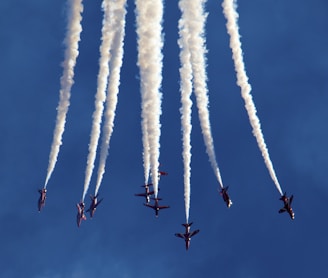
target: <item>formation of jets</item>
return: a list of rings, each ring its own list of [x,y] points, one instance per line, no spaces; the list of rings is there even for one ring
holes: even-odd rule
[[[288,196],[287,198],[286,191],[283,196],[280,197],[280,200],[282,200],[284,204],[284,207],[279,210],[279,213],[288,212],[288,215],[289,213],[291,219],[294,220],[295,216],[295,215],[292,209],[291,204],[293,200],[293,195],[291,195],[289,199]]]
[[[185,227],[185,233],[175,233],[175,236],[179,237],[185,240],[185,246],[186,250],[188,250],[190,246],[190,242],[191,238],[192,237],[198,233],[199,233],[200,230],[198,229],[194,231],[191,232],[190,230],[190,226],[194,223],[192,221],[190,224],[186,223],[181,225]]]
[[[158,217],[158,214],[161,209],[165,209],[170,207],[168,206],[161,206],[159,205],[159,201],[163,199],[157,197],[155,198],[152,197],[152,199],[150,196],[154,195],[154,191],[149,189],[151,185],[152,187],[152,183],[149,183],[141,186],[145,188],[145,192],[144,193],[140,193],[134,194],[136,196],[145,197],[146,201],[146,203],[144,203],[144,206],[151,208],[155,211],[155,216]],[[158,178],[160,178],[162,176],[166,176],[169,174],[166,172],[162,171],[158,171]],[[154,204],[150,204],[150,200],[154,200]],[[160,190],[160,188],[157,189]]]
[[[98,194],[94,196],[90,194],[91,202],[89,209],[85,212],[88,212],[90,213],[90,218],[93,218],[95,212],[97,207],[101,202],[104,199],[102,199],[98,201]],[[85,204],[82,202],[81,202],[77,204],[78,213],[77,214],[77,226],[80,227],[82,220],[86,220],[87,219],[84,211],[85,211]]]
[[[154,191],[149,188],[153,185],[150,183],[141,186],[146,190],[142,193],[133,194],[136,196],[144,197],[146,202],[144,206],[151,208],[155,211],[155,216],[158,217],[159,211],[162,209],[170,208],[170,206],[164,205],[159,205],[159,201],[163,199],[156,197],[150,197],[154,195]],[[184,239],[186,251],[190,246],[191,237],[199,233],[199,229],[190,232],[190,228],[193,223],[194,222],[181,224],[185,227],[185,233],[175,233],[175,236]],[[283,201],[284,205],[279,211],[279,213],[287,212],[292,220],[296,217],[291,206],[293,199],[293,194],[288,198],[285,192],[279,199]],[[82,201],[76,204],[78,210],[76,218],[77,226],[80,227],[82,220],[86,220],[85,209],[85,205]],[[90,218],[93,218],[95,212],[97,207],[102,201],[103,199],[98,200],[98,194],[94,195],[90,195],[91,202],[90,206],[86,212],[90,212]],[[229,185],[218,190],[220,195],[222,196],[223,200],[228,208],[233,204],[228,194]],[[38,200],[38,210],[40,213],[45,204],[47,189],[43,188],[38,190],[40,196]],[[168,172],[158,171],[158,178],[168,175]],[[154,200],[153,204],[150,203],[150,200]]]

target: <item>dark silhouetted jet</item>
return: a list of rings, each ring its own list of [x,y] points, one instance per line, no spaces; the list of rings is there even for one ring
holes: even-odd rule
[[[78,227],[80,227],[82,220],[86,220],[87,219],[84,213],[85,205],[83,202],[79,202],[81,203],[77,204],[78,213],[77,214],[77,223]]]
[[[289,199],[286,195],[286,191],[283,196],[280,197],[280,200],[282,200],[284,204],[284,207],[279,210],[279,213],[288,212],[288,213],[290,216],[293,221],[295,217],[295,215],[293,211],[291,206],[293,199],[293,195],[289,196],[291,197]]]
[[[229,209],[232,204],[232,202],[227,192],[229,187],[229,186],[226,187],[224,187],[220,190],[219,191],[220,195],[222,196],[224,201]]]
[[[154,194],[154,191],[150,191],[149,187],[152,185],[151,183],[149,184],[147,184],[140,186],[145,188],[145,192],[143,193],[133,194],[136,196],[138,196],[145,197],[147,205],[150,201],[150,196]]]
[[[158,202],[158,201],[163,199],[160,198],[150,198],[153,199],[155,201],[154,205],[148,204],[149,203],[145,204],[144,205],[151,208],[155,210],[155,216],[158,217],[158,214],[159,210],[169,208],[169,206],[160,206]]]
[[[98,199],[97,199],[99,194],[98,194],[94,196],[90,194],[91,202],[89,209],[85,212],[90,212],[90,217],[93,218],[95,212],[97,207],[101,202],[104,199],[102,199],[98,201]]]
[[[179,237],[185,240],[185,244],[186,250],[188,250],[190,246],[190,241],[192,236],[196,235],[200,230],[198,229],[194,231],[190,232],[190,226],[191,226],[193,222],[192,221],[189,225],[188,223],[182,224],[185,228],[185,232],[184,234],[180,233],[175,233],[175,236]]]
[[[46,195],[47,189],[43,188],[44,189],[40,189],[37,191],[41,194],[40,195],[38,202],[38,211],[41,212],[41,210],[45,205]]]

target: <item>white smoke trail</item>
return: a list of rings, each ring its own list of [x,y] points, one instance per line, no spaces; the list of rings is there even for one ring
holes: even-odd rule
[[[160,122],[162,93],[160,91],[162,76],[162,46],[163,48],[162,33],[163,3],[162,0],[136,0],[137,25],[138,43],[138,65],[140,69],[142,106],[142,118],[143,116],[142,130],[147,138],[143,140],[144,148],[144,153],[147,152],[147,141],[149,145],[150,166],[153,185],[156,199],[158,192],[158,176],[160,145],[160,135],[161,127]],[[147,154],[143,156],[147,158]]]
[[[82,29],[81,25],[83,8],[82,0],[70,0],[69,5],[68,24],[66,36],[64,42],[66,46],[64,62],[62,63],[63,69],[63,74],[60,80],[61,87],[60,92],[60,98],[57,110],[56,126],[54,132],[50,155],[49,158],[49,163],[44,187],[45,189],[56,165],[60,147],[62,144],[62,137],[65,129],[66,117],[70,103],[71,88],[74,82],[74,69],[79,52],[78,50],[78,46]]]
[[[114,27],[113,12],[113,1],[109,0],[104,0],[102,3],[102,8],[104,12],[102,31],[102,42],[100,48],[99,70],[98,77],[98,85],[96,94],[95,99],[95,110],[93,114],[93,120],[91,133],[89,146],[89,150],[85,175],[85,179],[82,200],[83,201],[88,190],[94,166],[100,133],[100,129],[101,125],[104,107],[104,103],[106,98],[106,92],[109,73],[109,64],[111,57],[111,49],[115,33]]]
[[[112,0],[110,4],[113,5],[113,25],[112,27],[115,32],[112,48],[112,57],[110,65],[110,75],[107,96],[106,102],[105,121],[103,128],[103,132],[98,171],[97,176],[97,181],[95,191],[95,196],[97,195],[102,181],[105,170],[106,160],[108,155],[109,145],[114,126],[115,113],[118,100],[119,87],[120,83],[120,71],[122,66],[123,58],[123,49],[125,30],[126,0]]]
[[[206,51],[204,33],[204,28],[207,15],[204,11],[204,4],[207,0],[195,0],[191,1],[188,1],[188,5],[186,8],[186,18],[188,18],[188,23],[190,34],[190,36],[188,44],[190,48],[191,58],[192,62],[193,78],[194,91],[196,96],[199,117],[202,131],[207,153],[213,170],[221,188],[223,188],[222,179],[216,159],[210,123],[208,105],[209,102],[206,81],[207,83],[206,66],[205,55]]]
[[[148,138],[147,123],[146,115],[144,115],[143,107],[142,109],[142,131],[143,137],[142,135],[143,145],[143,155],[144,173],[144,183],[145,185],[148,184],[149,180],[150,166],[150,154]]]
[[[191,169],[190,165],[191,161],[191,134],[192,126],[191,122],[192,104],[191,98],[192,88],[192,75],[191,58],[188,44],[189,34],[189,30],[186,24],[185,13],[186,5],[188,5],[189,0],[180,0],[179,5],[180,9],[182,13],[181,17],[179,21],[179,38],[178,42],[180,49],[180,61],[181,65],[180,70],[180,76],[181,106],[180,110],[181,116],[181,121],[183,137],[182,136],[183,146],[183,152],[182,152],[184,167],[184,193],[185,205],[186,223],[189,223],[190,199],[190,185]]]
[[[256,108],[252,98],[251,92],[251,87],[248,82],[248,78],[246,73],[240,39],[238,23],[237,22],[239,16],[236,10],[237,5],[236,1],[232,0],[224,0],[222,5],[224,14],[227,20],[227,24],[226,25],[228,34],[230,35],[230,48],[232,49],[233,59],[235,65],[235,69],[237,76],[237,83],[240,87],[242,96],[245,102],[245,105],[253,131],[253,135],[254,135],[257,141],[260,150],[264,159],[265,164],[269,172],[271,177],[274,182],[277,189],[281,195],[283,194],[279,183],[274,170],[268,151],[261,128],[260,122],[258,117],[256,113]]]

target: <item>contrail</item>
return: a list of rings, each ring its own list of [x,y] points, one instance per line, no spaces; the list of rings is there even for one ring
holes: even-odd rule
[[[179,38],[178,42],[180,49],[180,61],[181,65],[180,70],[180,76],[181,106],[180,110],[181,116],[183,151],[182,153],[184,166],[184,193],[185,205],[186,223],[189,223],[190,199],[190,185],[191,169],[190,165],[191,161],[191,134],[192,126],[191,122],[192,104],[191,98],[192,88],[192,76],[191,57],[188,44],[189,34],[189,30],[186,21],[185,9],[189,1],[184,0],[180,0],[179,5],[182,15],[179,21]]]
[[[142,135],[143,151],[143,155],[144,177],[144,184],[148,184],[150,169],[150,151],[148,129],[147,114],[147,110],[150,109],[146,103],[146,99],[145,94],[148,93],[141,88],[141,123]],[[142,21],[141,20],[141,16],[137,16],[137,33],[139,32],[138,25],[138,20]],[[137,15],[141,12],[139,10],[138,12],[138,7],[137,5],[136,11]],[[139,39],[139,44],[144,43],[142,39]],[[140,67],[140,71],[141,71],[141,67],[139,66]],[[140,30],[141,34],[142,30]],[[138,5],[138,3],[135,4]],[[142,79],[141,82],[143,81]],[[142,88],[142,83],[141,86]]]
[[[54,132],[50,155],[49,158],[49,163],[44,188],[46,188],[49,180],[53,172],[58,156],[60,147],[62,144],[62,137],[65,129],[66,117],[70,103],[71,88],[74,82],[74,69],[79,52],[78,50],[78,46],[82,29],[81,25],[83,8],[82,0],[70,0],[68,4],[69,6],[68,20],[67,33],[64,42],[66,46],[64,62],[62,63],[63,69],[63,73],[60,80],[61,87],[60,92],[60,98],[57,110],[56,126]]]
[[[212,167],[216,177],[222,189],[223,187],[222,179],[216,159],[209,117],[209,111],[208,107],[209,101],[208,97],[206,67],[205,55],[206,51],[204,33],[204,28],[207,15],[204,11],[204,5],[207,0],[195,0],[191,1],[188,1],[188,5],[186,5],[186,18],[188,18],[188,23],[190,35],[188,44],[190,48],[193,76],[193,82],[200,122],[207,153]]]
[[[115,113],[118,100],[119,87],[120,83],[120,73],[122,65],[123,59],[123,46],[124,42],[125,30],[126,0],[111,0],[109,5],[113,5],[113,25],[112,27],[115,32],[112,48],[112,57],[110,65],[110,73],[108,89],[106,102],[105,121],[103,128],[102,144],[101,145],[99,165],[98,169],[97,180],[95,191],[95,196],[97,195],[104,175],[105,171],[106,160],[108,155],[109,145],[114,126]]]
[[[150,166],[150,155],[148,138],[147,125],[146,115],[144,113],[143,104],[142,106],[142,134],[143,148],[143,155],[144,173],[144,183],[145,185],[148,184],[149,180]]]
[[[158,173],[159,163],[161,126],[160,122],[162,93],[160,91],[162,79],[162,49],[163,45],[162,34],[163,4],[162,0],[136,0],[137,29],[138,41],[138,65],[140,69],[142,106],[142,130],[148,139],[143,139],[144,149],[144,159],[147,158],[147,142],[149,146],[150,167],[155,197],[156,199],[158,192]]]
[[[260,122],[258,117],[256,113],[256,108],[252,98],[251,92],[251,87],[248,82],[248,78],[246,73],[245,66],[243,60],[243,56],[240,39],[238,23],[237,22],[239,16],[236,10],[237,5],[237,1],[233,0],[224,0],[222,5],[224,14],[227,20],[227,24],[226,25],[228,34],[230,35],[230,48],[232,49],[233,59],[235,65],[235,69],[237,76],[237,83],[240,87],[242,96],[245,102],[245,105],[253,131],[253,135],[254,135],[257,141],[260,150],[264,159],[265,164],[276,187],[280,194],[283,195],[282,191],[274,170],[264,138],[261,128]]]
[[[89,146],[89,150],[85,175],[84,190],[83,189],[82,201],[84,201],[86,193],[87,193],[89,186],[94,166],[100,133],[100,129],[101,125],[104,107],[104,103],[106,99],[106,91],[108,82],[109,70],[109,63],[111,59],[111,50],[115,34],[115,30],[114,28],[115,24],[113,16],[114,1],[108,0],[104,0],[102,3],[102,8],[104,12],[102,31],[102,42],[100,48],[99,70],[98,77],[98,85],[96,94],[95,99],[95,110],[93,114],[93,120]]]

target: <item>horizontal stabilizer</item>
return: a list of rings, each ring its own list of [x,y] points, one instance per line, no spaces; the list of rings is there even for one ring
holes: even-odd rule
[[[280,213],[286,212],[286,210],[287,209],[283,208],[279,210],[279,214]]]

